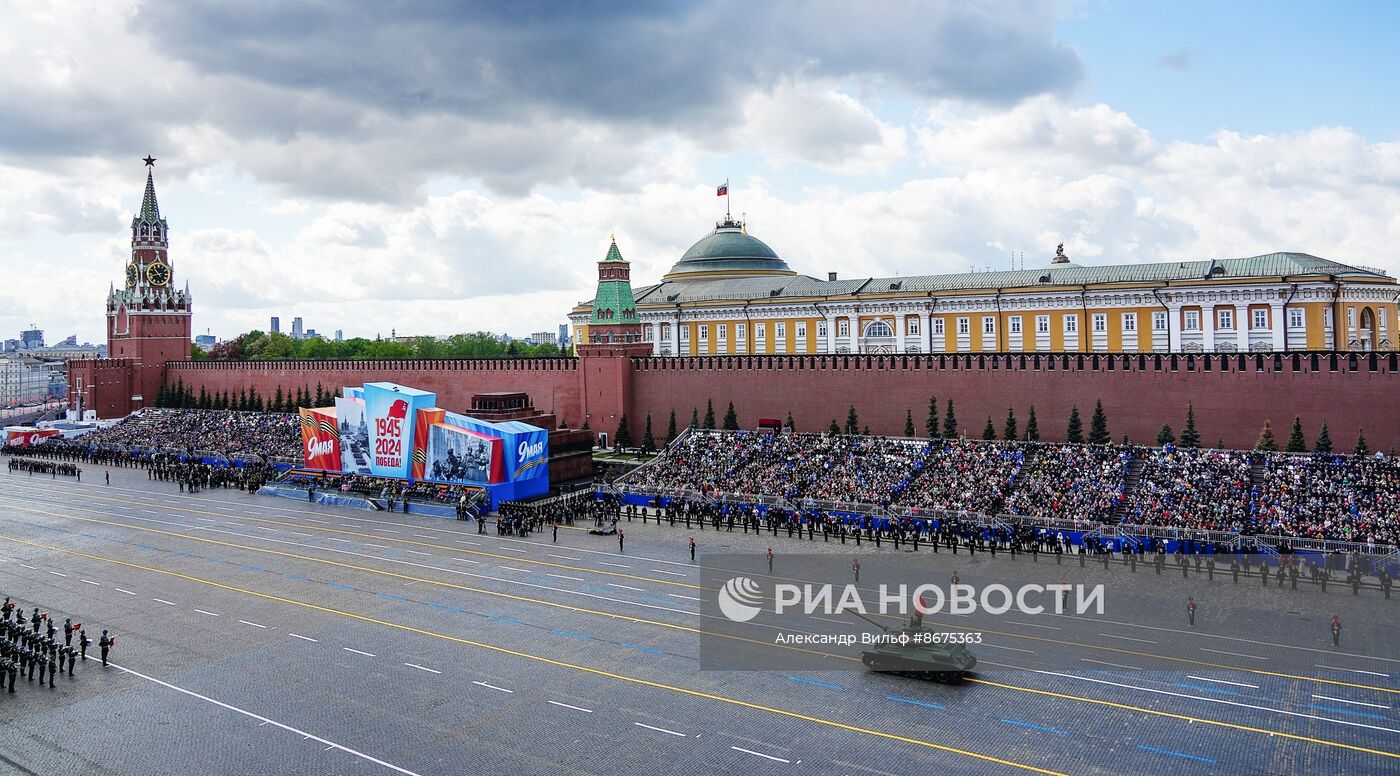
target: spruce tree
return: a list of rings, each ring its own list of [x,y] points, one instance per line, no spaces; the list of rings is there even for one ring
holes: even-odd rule
[[[644,435],[641,444],[642,452],[649,454],[655,450],[655,441],[653,436],[652,421],[652,416],[648,412],[646,419]]]
[[[1273,452],[1277,451],[1278,447],[1272,430],[1270,421],[1266,419],[1263,429],[1258,439],[1254,448],[1256,451]]]
[[[1073,444],[1082,444],[1084,440],[1082,422],[1077,406],[1073,406],[1067,425],[1066,442]]]
[[[629,427],[628,426],[626,413],[623,413],[619,418],[614,440],[615,447],[625,448],[632,446],[632,441]]]
[[[834,418],[833,418],[828,429],[828,433],[831,434],[836,435],[840,434],[841,430]]]
[[[1285,447],[1285,451],[1291,453],[1303,453],[1307,452],[1307,448],[1301,423],[1300,417],[1295,416],[1291,431]]]
[[[795,423],[791,411],[789,411],[788,415],[786,420],[785,427],[789,432],[795,432]]]
[[[255,386],[251,386],[249,389],[249,409],[253,411],[262,412],[263,410],[263,401],[261,397],[257,392]]]
[[[1131,444],[1128,434],[1124,434],[1121,440],[1121,444],[1124,446],[1127,446]]]
[[[242,387],[239,392],[236,407],[237,411],[248,411],[248,397],[246,387]]]
[[[1025,432],[1025,440],[1031,442],[1038,442],[1040,439],[1035,409],[1033,404],[1029,409]]]
[[[692,412],[692,416],[689,427],[693,430],[699,428],[700,424],[699,419],[698,408],[693,407]]]
[[[197,406],[199,409],[206,410],[210,408],[210,403],[209,396],[205,387],[201,386],[197,402]]]
[[[190,396],[185,387],[182,377],[178,379],[176,389],[177,406],[183,409],[188,409],[192,403]]]
[[[1353,453],[1357,456],[1364,456],[1369,454],[1369,447],[1364,435],[1364,431],[1359,428],[1357,441]]]
[[[943,422],[942,436],[949,438],[953,438],[957,437],[957,422],[954,410],[953,400],[949,399],[946,406],[946,413]]]
[[[906,408],[906,422],[904,430],[904,437],[912,437],[917,433],[912,419],[912,410]]]
[[[849,407],[848,415],[845,426],[845,430],[848,435],[857,435],[859,432],[859,425],[858,416],[853,405]]]
[[[285,412],[285,400],[283,388],[280,384],[275,390],[272,406],[272,411],[277,412]]]
[[[670,412],[669,421],[668,423],[666,441],[668,445],[673,441],[674,441],[678,434],[677,425],[676,413],[674,407]]]
[[[1175,438],[1170,424],[1164,424],[1155,437],[1156,444],[1159,446],[1165,446],[1175,442]]]
[[[731,431],[736,431],[740,428],[739,423],[733,402],[729,402],[723,424],[723,429]]]
[[[926,435],[930,438],[937,438],[939,435],[939,410],[936,396],[931,395],[928,407],[928,413],[925,424]]]
[[[1108,421],[1100,400],[1096,402],[1095,410],[1091,420],[1090,432],[1088,440],[1091,444],[1109,444],[1112,440],[1108,427]]]
[[[1188,401],[1188,407],[1185,425],[1181,434],[1180,442],[1180,446],[1184,448],[1200,448],[1200,438],[1195,426],[1194,413],[1194,409],[1192,403]]]
[[[1329,454],[1333,452],[1333,446],[1325,419],[1321,425],[1319,432],[1314,444],[1313,451],[1317,453]]]
[[[709,430],[716,429],[716,422],[712,399],[707,399],[707,410],[704,419],[703,428]]]
[[[996,439],[996,433],[991,416],[989,415],[983,430],[981,438],[988,441]]]
[[[1019,436],[1018,424],[1013,408],[1008,408],[1008,414],[1004,426],[1002,438],[1009,441],[1013,441],[1017,440]]]
[[[333,403],[334,396],[332,392],[324,391],[322,384],[318,381],[317,388],[317,406],[325,406]]]
[[[1223,437],[1219,437],[1215,449],[1221,450],[1225,449],[1225,445]]]
[[[865,436],[869,436],[872,434],[868,425],[865,425],[862,434]]]

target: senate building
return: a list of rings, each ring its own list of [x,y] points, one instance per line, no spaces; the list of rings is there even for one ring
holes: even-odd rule
[[[767,243],[747,233],[743,224],[726,216],[713,231],[691,246],[657,283],[633,287],[615,239],[601,265],[598,295],[570,311],[576,343],[607,341],[620,324],[640,325],[641,338],[656,356],[849,354],[1038,353],[1235,353],[1291,351],[1394,351],[1399,285],[1383,271],[1348,265],[1302,253],[1281,252],[1249,257],[1100,265],[1078,265],[1060,247],[1041,267],[1007,271],[842,279],[831,273],[824,280],[795,272]]]

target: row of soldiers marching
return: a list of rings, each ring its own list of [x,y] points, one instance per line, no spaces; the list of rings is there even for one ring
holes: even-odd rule
[[[17,679],[22,676],[28,681],[33,681],[37,669],[39,685],[55,686],[55,678],[66,670],[69,677],[73,676],[75,666],[78,661],[87,659],[86,651],[93,643],[80,623],[73,623],[70,617],[64,620],[62,644],[57,638],[58,630],[53,618],[34,607],[27,625],[22,608],[17,611],[15,602],[7,596],[0,608],[0,686],[7,687],[8,693],[14,693]],[[107,665],[109,651],[115,644],[116,638],[103,629],[98,642],[103,666]],[[75,648],[73,642],[76,635],[78,643]]]
[[[10,458],[8,464],[9,472],[24,471],[31,475],[48,473],[54,478],[61,476],[81,477],[81,470],[76,464],[18,458]]]

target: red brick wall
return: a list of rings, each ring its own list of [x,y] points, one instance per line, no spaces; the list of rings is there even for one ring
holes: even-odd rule
[[[203,388],[212,393],[255,387],[264,400],[273,397],[279,385],[286,391],[307,387],[313,394],[319,382],[328,392],[344,386],[357,386],[367,382],[389,381],[436,393],[441,408],[470,414],[472,394],[494,391],[526,391],[539,411],[553,415],[573,428],[583,423],[577,359],[567,358],[548,359],[501,359],[413,361],[281,361],[247,362],[189,361],[168,363],[166,379],[170,385],[181,379],[197,394]]]
[[[131,411],[131,398],[134,388],[132,381],[136,369],[130,359],[99,359],[95,360],[75,360],[68,362],[70,409],[79,409],[77,384],[82,383],[81,410],[95,410],[101,419],[123,417]]]
[[[1030,405],[1035,407],[1043,440],[1063,440],[1071,407],[1078,405],[1087,435],[1095,400],[1102,400],[1114,438],[1150,443],[1164,422],[1180,433],[1188,400],[1194,404],[1198,432],[1209,446],[1221,437],[1231,447],[1252,447],[1266,419],[1271,421],[1280,446],[1285,443],[1294,415],[1301,416],[1309,445],[1325,418],[1336,448],[1349,450],[1363,427],[1372,450],[1400,446],[1400,367],[1394,354],[1372,356],[1339,354],[1332,372],[1332,355],[1320,354],[1315,372],[1310,354],[1289,355],[1282,356],[1276,368],[1274,355],[1246,356],[1243,372],[1237,356],[1213,355],[1210,372],[1203,371],[1204,357],[1178,356],[1174,372],[1171,357],[1127,357],[1117,356],[1110,372],[1108,357],[1068,356],[1068,370],[1059,356],[1052,372],[1043,358],[1038,372],[1029,356],[1023,369],[1020,356],[989,358],[969,357],[792,357],[635,359],[629,418],[633,428],[642,428],[649,411],[657,433],[664,433],[669,413],[675,408],[679,426],[688,423],[693,406],[703,415],[707,398],[714,399],[717,424],[732,399],[743,428],[755,428],[759,417],[785,418],[791,411],[799,431],[824,431],[833,419],[843,426],[850,405],[855,405],[860,424],[879,434],[903,434],[906,408],[912,411],[915,426],[922,435],[930,393],[937,396],[941,413],[952,398],[961,431],[978,438],[990,414],[999,435],[1010,406],[1023,430]],[[1228,371],[1220,371],[1221,358],[1228,359]]]

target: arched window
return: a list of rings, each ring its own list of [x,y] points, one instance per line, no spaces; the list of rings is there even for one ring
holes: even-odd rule
[[[864,336],[868,338],[892,338],[894,334],[892,327],[886,322],[881,320],[876,320],[867,325]]]

